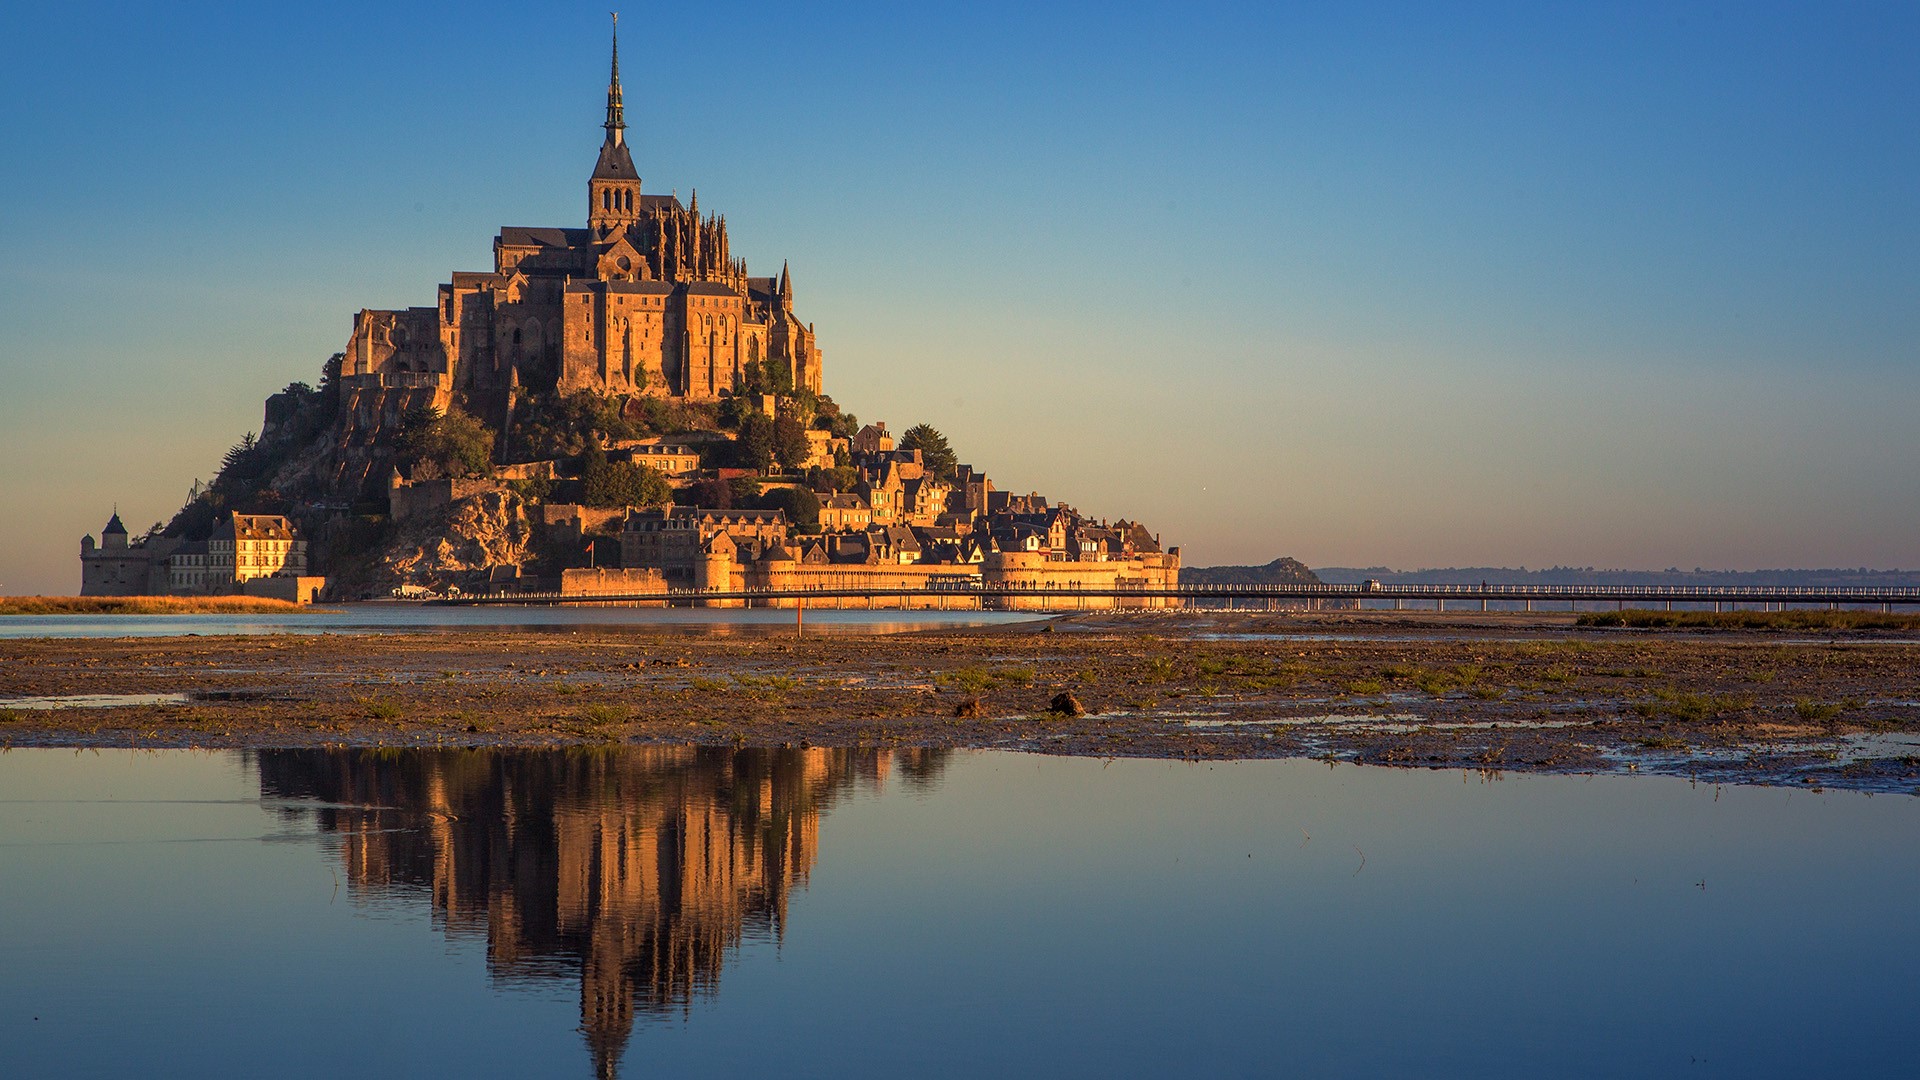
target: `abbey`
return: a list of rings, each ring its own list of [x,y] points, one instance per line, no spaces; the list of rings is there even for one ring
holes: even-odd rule
[[[602,143],[589,183],[586,228],[504,227],[495,239],[492,272],[457,272],[440,288],[436,306],[358,312],[341,365],[343,401],[356,428],[380,428],[402,410],[424,404],[445,409],[456,395],[476,413],[501,415],[516,390],[594,391],[708,401],[743,381],[750,366],[772,361],[801,389],[821,391],[821,356],[811,327],[794,316],[792,282],[784,265],[778,278],[750,276],[744,261],[731,255],[725,217],[701,217],[696,194],[684,207],[674,195],[645,194],[626,139],[616,36]]]

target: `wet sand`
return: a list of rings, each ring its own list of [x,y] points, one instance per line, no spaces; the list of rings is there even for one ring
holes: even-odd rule
[[[1006,626],[861,637],[795,636],[791,631],[721,636],[598,628],[369,635],[0,640],[0,699],[111,695],[186,695],[133,705],[48,708],[0,701],[0,745],[97,747],[538,746],[626,743],[1014,748],[1067,754],[1198,759],[1301,756],[1376,764],[1492,771],[1655,772],[1718,782],[1790,784],[1920,794],[1920,641],[1905,633],[1710,632],[1575,629],[1567,616],[1334,613],[1316,615],[1139,612],[1084,615]],[[1085,708],[1081,716],[1050,707],[1064,693]]]

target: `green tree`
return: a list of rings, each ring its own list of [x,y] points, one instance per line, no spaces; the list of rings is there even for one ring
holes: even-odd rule
[[[945,436],[930,425],[922,423],[908,429],[897,444],[899,450],[919,450],[922,462],[928,474],[938,479],[951,480],[956,472],[957,459]]]
[[[763,508],[782,510],[795,530],[806,532],[817,531],[819,525],[820,501],[812,491],[802,488],[779,487],[768,491],[761,501]]]
[[[762,488],[760,481],[756,477],[740,476],[727,481],[732,506],[746,507],[750,505],[759,498]]]
[[[404,421],[396,446],[396,461],[409,476],[479,477],[491,475],[494,435],[489,426],[457,408],[443,414],[429,407],[411,413]]]
[[[788,396],[794,394],[794,383],[791,369],[784,363],[769,358],[761,363],[762,376],[761,381],[767,392],[782,396]]]
[[[796,419],[789,415],[783,414],[774,420],[771,433],[772,441],[772,457],[785,469],[797,468],[804,464],[810,455],[810,449],[804,426]]]
[[[716,479],[697,481],[675,497],[675,501],[683,505],[719,510],[731,509],[733,505],[732,488],[729,482]]]
[[[624,416],[624,402],[588,390],[565,395],[547,394],[530,396],[517,408],[509,443],[510,460],[539,460],[583,454],[590,443],[635,437],[640,430]]]
[[[765,472],[773,460],[774,452],[774,422],[758,412],[753,412],[744,417],[740,425],[739,438],[735,445],[739,467]]]
[[[596,443],[590,445],[583,456],[582,484],[583,488],[582,500],[586,505],[599,508],[664,505],[671,498],[671,489],[665,478],[657,471],[647,466],[609,460],[603,449]]]

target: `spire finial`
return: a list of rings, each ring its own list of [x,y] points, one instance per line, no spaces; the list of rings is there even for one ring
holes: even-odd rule
[[[607,116],[605,126],[608,141],[616,145],[623,143],[624,120],[622,94],[618,70],[617,12],[610,12],[613,24],[611,71],[607,102]]]

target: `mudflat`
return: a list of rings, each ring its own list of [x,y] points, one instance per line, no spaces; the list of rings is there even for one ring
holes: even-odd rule
[[[824,636],[783,631],[706,636],[605,628],[401,634],[2,640],[0,651],[0,746],[100,747],[545,746],[620,743],[1014,748],[1067,754],[1201,759],[1298,756],[1417,767],[1570,772],[1649,771],[1723,782],[1796,784],[1920,794],[1920,640],[1902,632],[1719,632],[1584,628],[1552,616],[1145,612],[1091,614],[989,628],[931,630],[882,636]],[[88,696],[80,705],[44,700]],[[142,704],[108,704],[123,694]]]

